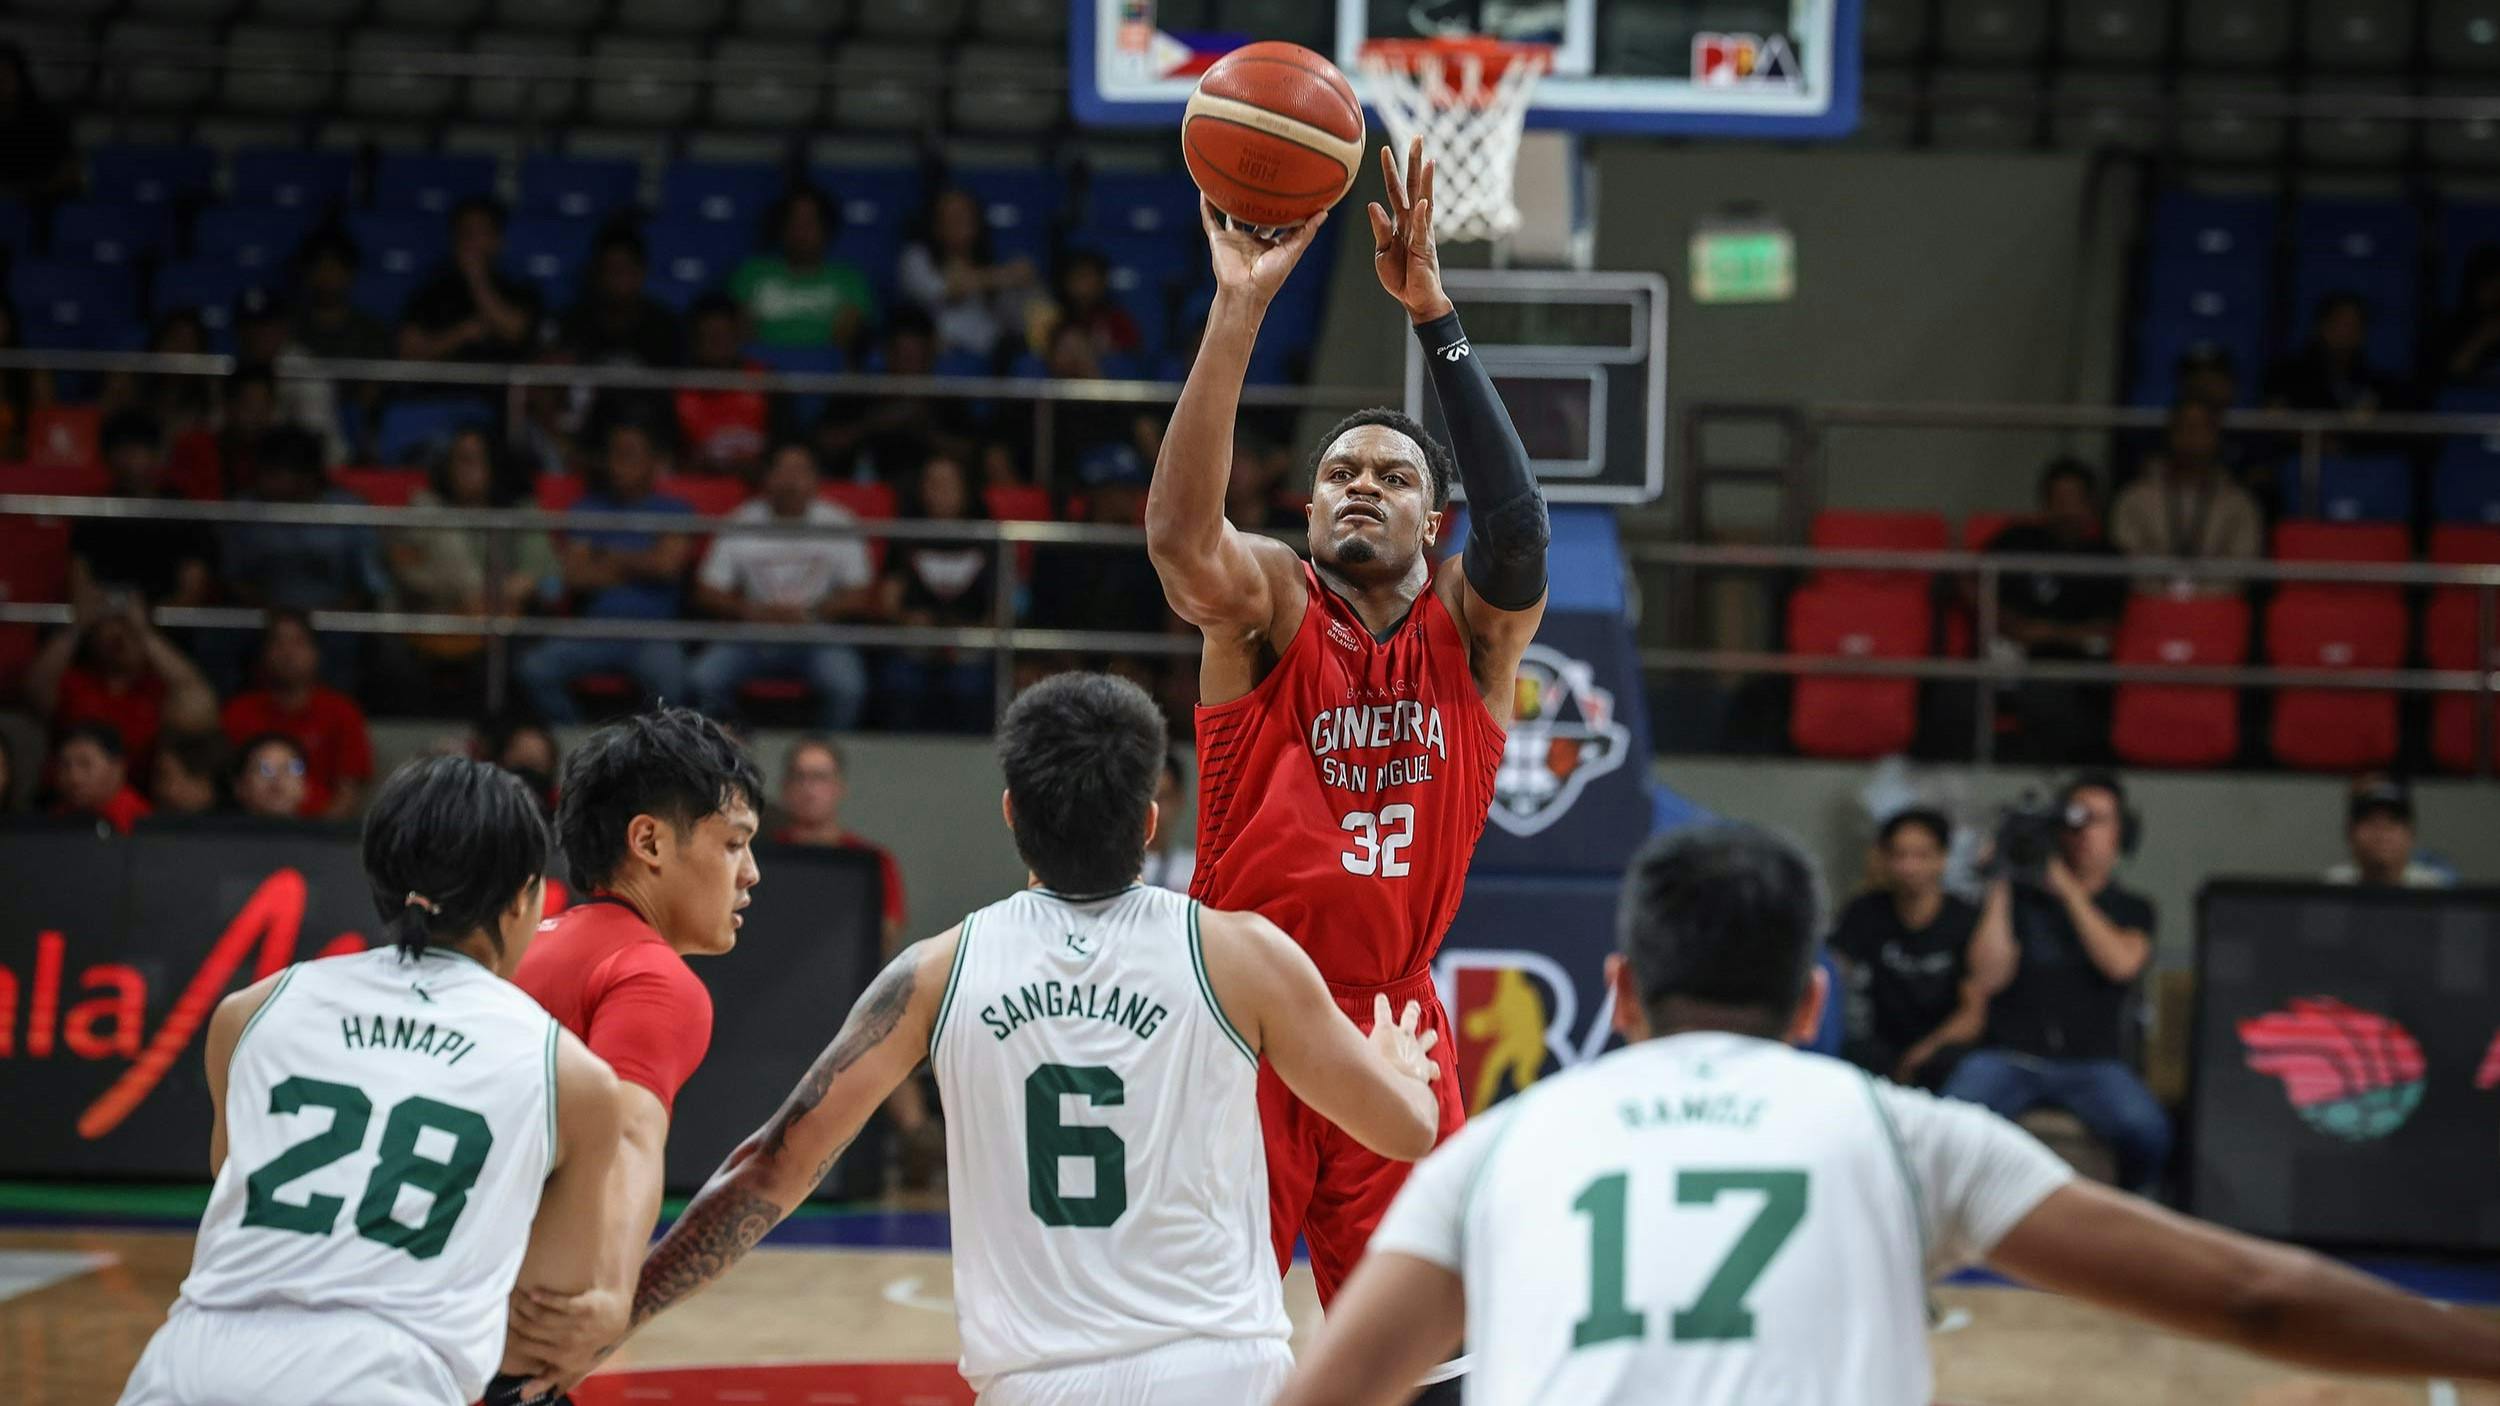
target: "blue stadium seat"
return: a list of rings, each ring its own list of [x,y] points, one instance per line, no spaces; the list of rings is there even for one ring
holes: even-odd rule
[[[1198,190],[1184,173],[1098,172],[1089,182],[1084,228],[1101,235],[1120,233],[1148,235],[1195,232],[1198,222]]]
[[[283,282],[287,267],[317,218],[316,212],[301,208],[237,206],[216,206],[202,211],[195,220],[191,246],[201,261],[211,261]]]
[[[598,226],[590,221],[543,216],[515,217],[507,227],[503,263],[506,271],[538,287],[545,307],[557,311],[569,307],[576,298]]]
[[[2281,512],[2287,518],[2312,518],[2340,522],[2411,522],[2413,502],[2413,469],[2410,462],[2399,456],[2327,455],[2320,460],[2318,501],[2314,506],[2307,501],[2298,462],[2286,466],[2280,477]]]
[[[2419,271],[2422,231],[2418,212],[2400,200],[2316,199],[2302,201],[2295,214],[2295,258],[2291,317],[2280,343],[2289,347],[2306,336],[2320,299],[2339,291],[2357,292],[2370,306],[2368,357],[2382,371],[2401,374],[2411,371],[2418,327]]]
[[[377,162],[373,184],[373,203],[376,210],[425,213],[444,217],[461,199],[494,195],[497,163],[493,156],[473,153],[446,153],[384,152]]]
[[[135,283],[127,269],[48,259],[22,259],[11,265],[9,281],[11,298],[22,321],[23,340],[28,347],[67,350],[101,350],[121,348],[137,330]]]
[[[755,362],[777,372],[800,373],[839,373],[847,370],[847,358],[840,348],[807,346],[791,347],[759,345],[747,346],[744,354]],[[829,397],[823,394],[798,393],[782,397],[774,409],[797,425],[813,425],[823,412]]]
[[[1143,284],[1127,287],[1121,286],[1121,270],[1115,269],[1112,276],[1113,301],[1137,324],[1141,337],[1140,358],[1149,365],[1161,357],[1170,340],[1170,297],[1167,289],[1159,285]]]
[[[918,167],[853,167],[817,166],[809,172],[811,182],[831,195],[840,205],[845,229],[870,228],[892,232],[898,237],[917,217],[923,197],[922,173]]]
[[[959,348],[942,351],[935,357],[932,374],[943,377],[984,378],[993,374],[991,363],[982,354]]]
[[[215,257],[199,257],[167,264],[158,270],[151,285],[151,311],[158,319],[179,308],[195,310],[215,345],[223,346],[231,333],[233,304],[252,281],[250,275],[231,264]]]
[[[2500,436],[2452,438],[2444,442],[2433,472],[2433,517],[2439,522],[2500,524]]]
[[[2500,388],[2477,386],[2449,386],[2441,389],[2434,398],[2433,409],[2442,414],[2476,415],[2500,415]]]
[[[2241,404],[2253,404],[2259,390],[2265,363],[2267,291],[2262,269],[2236,271],[2219,270],[2205,284],[2170,290],[2151,290],[2136,333],[2138,377],[2130,398],[2137,404],[2167,404],[2174,396],[2176,363],[2191,349],[2216,348],[2228,354],[2238,371]]]
[[[682,312],[701,293],[721,287],[750,250],[752,231],[734,226],[684,221],[655,222],[645,232],[651,260],[646,288],[655,297]]]
[[[525,214],[562,217],[573,220],[598,220],[634,204],[638,193],[640,175],[638,165],[630,159],[571,156],[543,152],[530,154],[522,161],[518,185],[520,211]]]
[[[317,212],[346,200],[353,182],[356,158],[352,152],[333,150],[306,151],[281,148],[252,148],[236,152],[232,160],[231,195],[234,204],[268,206]]]
[[[373,456],[385,464],[401,464],[429,458],[463,428],[492,425],[497,417],[494,405],[481,399],[395,400],[382,409],[375,432]]]
[[[2205,277],[2204,268],[2220,265],[2263,268],[2271,253],[2280,204],[2270,195],[2207,195],[2169,190],[2156,201],[2149,233],[2149,276],[2154,283],[2194,283]]]
[[[1064,188],[1057,174],[1039,166],[959,171],[954,180],[980,200],[997,257],[1006,260],[1021,256],[1032,259],[1037,265],[1046,263],[1051,229]]]
[[[358,270],[350,295],[351,301],[356,308],[388,324],[397,324],[410,298],[426,276],[423,272],[408,273],[369,265]]]
[[[173,146],[99,146],[88,158],[88,195],[95,200],[120,204],[155,205],[175,203],[207,193],[214,179],[215,152],[203,147]]]
[[[348,219],[349,232],[360,248],[360,273],[381,273],[408,279],[421,278],[448,255],[449,235],[442,221],[430,216],[402,213],[373,212],[355,214]]]
[[[785,186],[782,170],[766,162],[683,160],[672,163],[663,174],[660,213],[666,219],[734,224],[753,232]]]
[[[16,253],[29,249],[33,242],[33,222],[29,211],[23,203],[13,199],[0,199],[0,250]]]
[[[102,265],[129,265],[170,252],[174,242],[174,216],[170,206],[109,204],[95,201],[79,201],[62,205],[55,213],[50,246],[54,257]]]
[[[1138,278],[1158,283],[1177,283],[1206,266],[1206,251],[1202,238],[1184,239],[1175,235],[1105,235],[1088,240],[1085,245],[1101,255],[1113,269],[1125,269]]]

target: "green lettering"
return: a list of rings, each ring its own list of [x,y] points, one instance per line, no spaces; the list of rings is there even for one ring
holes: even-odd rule
[[[1070,1011],[1070,1015],[1080,1015],[1086,1018],[1098,1018],[1094,1003],[1099,994],[1099,987],[1089,983],[1081,986],[1073,987]]]
[[[1135,1032],[1141,1040],[1151,1038],[1168,1012],[1166,1007],[1158,1003],[1147,1014]]]
[[[994,1007],[985,1006],[980,1013],[980,1019],[993,1031],[995,1040],[1004,1041],[1012,1032],[1012,1027],[1003,1021],[996,1012]]]
[[[363,1043],[362,1031],[357,1018],[351,1016],[342,1019],[343,1043],[347,1049],[358,1049]]]
[[[1119,1018],[1121,1002],[1119,988],[1115,987],[1110,988],[1105,997],[1097,1018],[1116,1023]]]
[[[1039,986],[1028,984],[1020,989],[1026,1019],[1039,1019],[1044,1011],[1044,1003]]]
[[[1044,983],[1045,1009],[1049,1016],[1056,1018],[1066,1014],[1061,984],[1055,980]]]
[[[1132,1031],[1137,1031],[1144,1018],[1150,997],[1142,993],[1128,997],[1121,1022]]]
[[[437,1027],[429,1022],[411,1047],[418,1052],[430,1054],[436,1052],[434,1043]]]

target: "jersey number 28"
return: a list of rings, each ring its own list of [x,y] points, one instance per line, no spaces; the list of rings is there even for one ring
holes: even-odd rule
[[[1411,803],[1396,803],[1383,807],[1378,813],[1354,812],[1341,817],[1340,829],[1350,832],[1353,848],[1340,854],[1341,865],[1355,875],[1405,876],[1411,869],[1402,852],[1412,843],[1415,808]]]
[[[441,1253],[481,1171],[494,1139],[485,1118],[473,1111],[414,1094],[393,1106],[382,1129],[377,1161],[354,1213],[357,1232],[365,1238],[425,1261]],[[325,1236],[333,1233],[345,1200],[333,1195],[309,1195],[297,1202],[280,1197],[282,1188],[361,1149],[372,1116],[372,1100],[356,1086],[296,1076],[272,1086],[268,1112],[289,1115],[310,1108],[327,1108],[333,1116],[327,1129],[289,1147],[247,1175],[243,1225]],[[430,1193],[431,1202],[422,1221],[412,1226],[393,1214],[403,1186]],[[450,1144],[445,1156],[431,1157],[417,1151],[420,1135],[430,1129],[444,1136]]]

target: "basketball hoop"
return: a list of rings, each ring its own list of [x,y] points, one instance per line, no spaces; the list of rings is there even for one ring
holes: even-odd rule
[[[1358,66],[1370,84],[1370,95],[1394,139],[1400,161],[1419,135],[1425,155],[1436,163],[1435,237],[1449,242],[1506,238],[1520,223],[1515,197],[1515,175],[1526,113],[1537,78],[1551,65],[1553,46],[1468,36],[1421,39],[1376,39],[1363,44]]]

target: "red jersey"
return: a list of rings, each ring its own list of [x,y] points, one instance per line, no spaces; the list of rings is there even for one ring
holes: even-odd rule
[[[112,724],[120,734],[130,775],[147,776],[168,690],[166,682],[151,670],[138,674],[120,687],[103,675],[74,664],[61,674],[53,723],[57,729],[92,720]]]
[[[375,770],[366,719],[356,703],[336,690],[316,685],[301,709],[288,710],[271,691],[259,690],[239,694],[227,702],[222,711],[222,728],[237,747],[255,736],[275,732],[290,737],[302,748],[306,761],[306,794],[301,813],[312,817],[326,811],[341,782],[369,782]]]
[[[846,834],[843,838],[826,847],[862,851],[873,855],[879,865],[882,892],[881,911],[885,922],[900,925],[906,916],[906,897],[898,865],[890,852],[884,847],[855,835]],[[771,834],[777,843],[806,844],[815,842],[797,839],[792,830],[785,828]]]
[[[1349,605],[1324,587],[1306,563],[1307,611],[1271,674],[1241,699],[1196,710],[1200,793],[1193,897],[1214,908],[1258,911],[1296,939],[1329,981],[1340,986],[1377,986],[1425,973],[1460,903],[1466,872],[1489,811],[1507,736],[1479,695],[1459,628],[1436,594],[1427,589],[1387,640],[1376,642]]]
[[[541,923],[512,980],[611,1067],[618,1078],[649,1089],[667,1110],[707,1053],[714,1013],[708,991],[683,960],[636,911],[619,900],[591,897]]]

